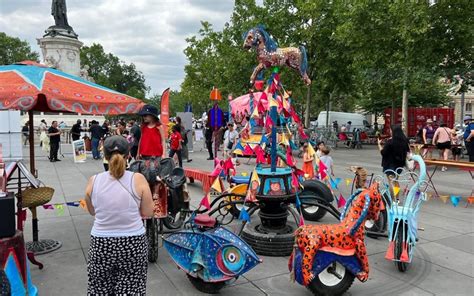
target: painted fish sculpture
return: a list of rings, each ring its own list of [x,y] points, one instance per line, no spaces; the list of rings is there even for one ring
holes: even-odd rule
[[[220,226],[215,227],[215,221],[208,217],[211,224],[205,227],[193,225],[192,229],[182,231],[172,234],[164,239],[164,245],[172,259],[177,265],[181,269],[185,272],[193,285],[202,292],[209,293],[216,293],[228,282],[247,272],[261,262],[261,261],[251,247],[232,232]]]

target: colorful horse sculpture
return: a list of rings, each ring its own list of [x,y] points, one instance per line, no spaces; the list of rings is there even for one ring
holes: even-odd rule
[[[298,71],[307,86],[312,83],[307,73],[308,68],[306,50],[302,45],[298,48],[294,47],[278,48],[277,44],[269,34],[265,30],[263,26],[258,26],[253,28],[246,33],[244,37],[244,43],[243,47],[248,50],[255,48],[257,52],[257,58],[259,63],[253,72],[250,79],[250,83],[253,84],[258,74],[265,68],[276,66],[287,66]]]
[[[290,259],[290,268],[297,281],[319,295],[339,295],[349,288],[355,276],[364,283],[369,277],[369,263],[364,238],[364,223],[367,218],[376,220],[380,212],[382,200],[377,181],[369,188],[355,193],[348,201],[341,215],[341,220],[340,224],[322,225],[304,225],[296,231],[294,251]],[[328,280],[326,273],[333,276],[335,280]]]

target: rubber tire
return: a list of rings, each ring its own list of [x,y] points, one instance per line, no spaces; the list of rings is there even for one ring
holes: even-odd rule
[[[328,196],[329,195],[332,199],[332,194],[329,189],[323,183],[317,182],[313,182],[311,187],[307,188],[306,188],[299,194],[304,195],[311,195],[322,196],[326,201]],[[326,215],[327,211],[326,209],[319,207],[318,210],[312,213],[307,211],[305,206],[302,206],[302,212],[304,219],[308,220],[309,221],[318,221],[324,217]]]
[[[387,212],[388,211],[384,210],[380,212],[379,218],[376,222],[375,220],[374,223],[372,227],[368,227],[364,225],[366,231],[369,231],[379,233],[383,233],[386,231],[387,225]],[[372,238],[376,239],[380,236],[369,234],[371,233],[367,233],[367,236]]]
[[[403,250],[403,246],[402,244],[404,239],[403,236],[403,229],[400,228],[400,225],[399,228],[397,232],[397,236],[395,242],[395,246],[394,250],[395,254],[394,254],[396,259],[399,259],[401,255]],[[398,261],[394,261],[395,264],[400,272],[405,272],[408,268],[409,263]],[[405,231],[407,231],[406,227],[405,226]],[[409,253],[409,248],[408,251]]]
[[[187,276],[189,280],[196,289],[201,292],[209,294],[218,294],[219,292],[226,284],[225,282],[206,282],[200,278],[197,278],[187,274]]]
[[[186,218],[186,214],[182,211],[179,211],[176,215],[180,214],[179,215],[179,217],[177,220],[171,219],[173,218],[169,215],[162,219],[165,227],[171,230],[174,230],[182,228]]]
[[[158,257],[159,236],[158,235],[158,220],[155,218],[151,218],[146,220],[146,234],[148,242],[148,261],[152,263],[156,262]]]
[[[346,269],[345,275],[341,281],[338,285],[329,287],[325,285],[320,281],[318,276],[316,275],[314,279],[311,281],[307,287],[314,295],[327,296],[337,295],[341,295],[349,289],[354,281],[355,277],[351,272]]]
[[[289,256],[293,250],[294,240],[294,231],[297,228],[294,223],[287,223],[287,225],[291,225],[294,230],[287,234],[278,235],[266,234],[258,233],[255,229],[255,224],[251,223],[247,223],[244,228],[241,236],[253,249],[259,255],[279,257]]]

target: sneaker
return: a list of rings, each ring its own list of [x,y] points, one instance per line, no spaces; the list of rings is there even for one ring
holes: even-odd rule
[[[187,161],[188,163],[193,161],[191,160],[193,159],[188,159]]]
[[[206,159],[208,160],[213,160],[215,159],[210,157],[208,158]]]
[[[55,159],[55,161],[62,161],[59,159]]]
[[[442,167],[441,171],[443,172],[447,171],[447,167]]]

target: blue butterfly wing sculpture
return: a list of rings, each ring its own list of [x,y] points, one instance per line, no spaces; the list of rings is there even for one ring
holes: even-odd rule
[[[249,245],[233,233],[221,227],[207,231],[203,232],[196,230],[187,230],[172,234],[164,239],[164,245],[174,262],[189,275],[199,278],[206,282],[220,282],[229,280],[237,277],[247,272],[261,262],[261,261]]]

